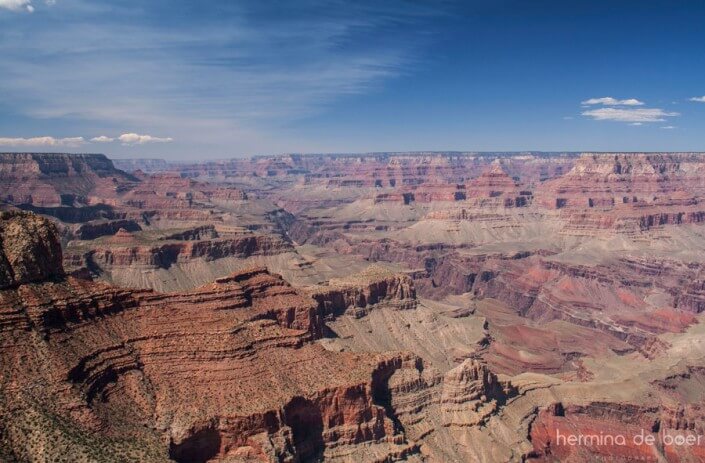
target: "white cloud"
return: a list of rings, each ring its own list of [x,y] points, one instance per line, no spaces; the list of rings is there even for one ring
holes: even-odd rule
[[[31,4],[33,0],[0,0],[0,8],[8,9],[8,10],[17,12],[24,11],[31,13],[35,12],[35,7]],[[56,0],[45,0],[46,5],[51,6],[56,5]]]
[[[131,145],[151,143],[166,143],[174,141],[172,138],[166,138],[154,137],[150,135],[144,135],[133,133],[126,133],[119,136],[118,138],[120,142],[125,145]]]
[[[606,120],[624,122],[640,123],[665,121],[667,117],[674,117],[680,114],[676,112],[669,112],[656,108],[641,108],[637,109],[627,108],[601,108],[582,112],[583,116],[591,117],[595,120]]]
[[[630,99],[620,100],[610,97],[602,97],[600,98],[591,98],[580,103],[583,105],[597,105],[599,104],[607,106],[641,106],[645,103],[636,99]]]
[[[690,101],[696,102],[700,102],[705,103],[705,96],[700,96],[702,97],[694,97],[690,98]]]
[[[629,125],[634,126],[641,126],[644,124],[641,122],[632,122],[634,123],[630,123]]]
[[[661,129],[670,130],[676,129],[676,127],[674,126],[668,125],[670,126],[664,126],[660,127]]]
[[[43,137],[23,138],[6,138],[0,137],[0,146],[59,146],[76,147],[84,144],[85,142],[84,137],[56,138],[48,136]]]
[[[114,141],[116,139],[107,136],[101,135],[102,136],[95,137],[91,139],[91,142],[100,143],[109,143]]]
[[[0,137],[0,146],[14,146],[18,147],[25,146],[60,146],[75,147],[83,145],[87,143],[84,137],[57,138],[49,136],[42,137],[22,138]],[[117,138],[123,145],[138,145],[150,143],[165,143],[173,141],[173,138],[163,138],[133,133],[126,133],[121,135]],[[90,142],[97,143],[108,143],[115,142],[116,138],[101,135],[90,139]]]
[[[34,11],[34,7],[31,4],[31,0],[0,0],[0,8],[8,9],[8,10],[17,12],[22,11],[27,11],[31,13]]]

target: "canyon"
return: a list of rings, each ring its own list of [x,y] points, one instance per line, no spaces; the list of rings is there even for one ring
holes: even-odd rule
[[[100,154],[0,153],[0,461],[350,462],[705,461],[705,401],[705,153],[500,153],[423,152],[399,153],[288,155],[183,163],[154,159],[117,161]],[[588,438],[569,445],[571,436]]]

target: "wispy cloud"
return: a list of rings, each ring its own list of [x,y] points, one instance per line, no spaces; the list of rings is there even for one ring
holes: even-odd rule
[[[636,123],[644,123],[665,121],[666,118],[679,116],[680,113],[664,111],[663,109],[653,108],[600,108],[582,112],[583,116],[589,117],[595,120],[606,121],[612,121]]]
[[[35,12],[35,8],[32,4],[32,0],[0,0],[0,9],[4,9],[16,12],[21,12],[23,11],[31,13]],[[45,0],[45,4],[50,6],[55,4],[57,0]]]
[[[142,135],[134,133],[126,133],[119,136],[118,140],[125,145],[133,145],[153,143],[166,143],[174,141],[172,138],[164,138],[156,137],[149,135]]]
[[[22,11],[33,12],[34,8],[31,4],[31,0],[0,0],[0,8],[5,9],[12,11],[18,12]]]
[[[22,117],[70,123],[80,131],[110,130],[116,133],[123,127],[138,127],[146,133],[178,133],[178,147],[219,147],[219,154],[233,154],[256,150],[306,149],[309,145],[287,144],[276,135],[302,120],[317,114],[345,96],[376,91],[385,82],[407,72],[416,62],[417,53],[433,38],[432,18],[445,13],[444,2],[408,2],[404,0],[347,2],[340,0],[306,0],[275,5],[255,0],[217,2],[217,8],[194,11],[190,1],[157,2],[90,0],[61,0],[61,20],[52,15],[35,16],[36,21],[14,21],[0,24],[7,31],[0,43],[0,90],[5,104],[16,110]]]
[[[85,139],[82,137],[56,138],[49,136],[42,136],[44,137],[22,138],[14,138],[0,137],[0,146],[29,147],[38,147],[42,146],[49,147],[77,147],[85,144]]]
[[[106,136],[102,135],[97,137],[91,138],[91,142],[98,143],[109,143],[114,141],[116,139]]]
[[[587,106],[593,105],[616,106],[641,106],[645,104],[645,103],[637,99],[625,99],[621,100],[610,97],[603,97],[599,98],[592,98],[581,102],[582,105]]]
[[[700,96],[702,97],[694,97],[690,98],[690,101],[697,102],[705,103],[705,96]]]
[[[670,125],[666,126],[659,127],[662,128],[660,129],[671,130],[676,129],[677,127]]]

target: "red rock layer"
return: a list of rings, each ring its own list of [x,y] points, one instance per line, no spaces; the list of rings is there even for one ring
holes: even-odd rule
[[[181,165],[169,165],[168,169],[177,170],[187,177],[211,178],[216,180],[252,177],[275,178],[279,180],[301,178],[307,183],[324,185],[335,188],[366,187],[402,188],[427,184],[463,184],[479,175],[497,157],[505,160],[505,169],[510,175],[519,177],[528,185],[536,184],[540,181],[558,176],[568,171],[572,165],[575,155],[571,153],[556,154],[549,156],[542,153],[487,153],[425,152],[421,153],[373,153],[362,155],[290,155],[210,162]]]
[[[464,185],[452,184],[424,184],[414,187],[407,187],[398,192],[390,193],[382,193],[376,194],[374,199],[375,203],[388,202],[401,202],[408,204],[413,202],[426,203],[441,201],[459,201],[467,199]]]
[[[169,172],[154,174],[145,178],[137,187],[132,189],[122,196],[121,200],[125,205],[140,208],[188,208],[199,202],[214,200],[238,201],[247,199],[247,195],[241,190],[233,188],[223,188],[186,178],[178,173]]]
[[[266,256],[279,254],[293,250],[290,244],[275,235],[260,235],[250,234],[221,238],[179,241],[172,241],[162,244],[141,244],[130,234],[126,232],[106,240],[103,244],[99,243],[92,244],[90,250],[85,251],[83,246],[79,244],[68,246],[64,260],[67,266],[97,268],[107,270],[117,267],[137,267],[168,268],[172,265],[191,261],[195,259],[213,260],[229,257],[244,258],[254,256]]]
[[[650,358],[668,347],[656,337],[663,333],[680,333],[697,321],[695,315],[705,309],[705,293],[701,266],[680,264],[676,261],[625,259],[603,266],[582,266],[554,262],[542,252],[480,255],[465,255],[462,249],[447,245],[412,246],[390,240],[371,242],[349,240],[350,252],[360,254],[373,261],[404,262],[409,268],[418,269],[410,274],[419,293],[425,297],[439,299],[450,294],[472,293],[475,300],[499,300],[504,307],[481,313],[489,320],[494,336],[482,357],[498,371],[514,374],[525,370],[555,372],[579,366],[579,358],[583,356],[606,355],[609,350],[621,354],[637,351]],[[662,294],[661,303],[649,302],[651,294]],[[560,327],[564,322],[571,325],[570,331]]]
[[[115,169],[111,161],[103,155],[97,154],[76,155],[62,154],[10,153],[0,153],[0,200],[13,204],[32,204],[38,206],[54,206],[79,202],[86,202],[88,196],[113,197],[119,190],[135,183],[136,179],[122,171]]]
[[[701,197],[705,195],[705,164],[701,156],[696,154],[586,154],[577,160],[573,168],[566,175],[543,183],[536,193],[539,202],[548,208],[610,208],[622,204],[649,204],[665,198],[675,198],[681,201],[686,198]]]
[[[187,462],[226,459],[302,461],[314,459],[325,453],[329,458],[350,453],[350,445],[364,443],[370,459],[401,458],[416,450],[395,427],[384,401],[387,380],[400,365],[400,357],[330,352],[310,341],[320,336],[323,324],[318,306],[307,294],[297,292],[281,279],[261,268],[240,272],[188,293],[158,294],[147,291],[127,291],[62,275],[60,265],[49,276],[57,280],[28,283],[0,292],[0,357],[4,379],[0,385],[1,438],[3,451],[21,459],[70,457],[74,459],[165,461],[169,458]],[[15,216],[2,223],[4,230],[29,219]],[[22,252],[33,255],[40,245],[31,242]],[[31,218],[55,235],[44,219]]]
[[[318,303],[320,308],[324,314],[337,315],[346,313],[358,318],[366,315],[373,306],[383,302],[387,307],[392,306],[402,310],[412,309],[416,307],[416,293],[413,283],[409,277],[393,273],[378,267],[371,266],[361,273],[342,279],[335,279],[330,281],[327,286],[318,287],[312,292],[312,296]]]

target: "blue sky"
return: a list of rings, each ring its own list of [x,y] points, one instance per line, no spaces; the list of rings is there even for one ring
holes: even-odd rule
[[[705,2],[692,0],[508,0],[364,1],[314,0],[284,1],[196,1],[0,0],[0,150],[103,152],[113,157],[160,157],[170,159],[201,159],[290,152],[347,152],[429,150],[705,151]]]

